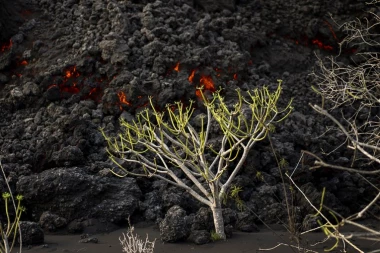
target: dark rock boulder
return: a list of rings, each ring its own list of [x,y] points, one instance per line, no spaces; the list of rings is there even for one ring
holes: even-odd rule
[[[53,163],[53,161],[59,166],[70,166],[81,165],[84,161],[84,157],[83,153],[79,147],[75,146],[67,146],[58,151],[54,152],[53,153],[51,159]]]
[[[168,208],[177,205],[183,206],[184,202],[184,197],[181,190],[180,192],[179,190],[174,188],[170,188],[170,189],[164,191],[161,196],[162,202],[164,208]]]
[[[157,191],[153,191],[145,194],[145,201],[140,203],[140,210],[144,212],[143,217],[148,221],[156,221],[157,219],[162,217],[162,205],[161,201],[160,196]]]
[[[78,243],[98,243],[99,241],[100,240],[96,237],[91,236],[88,234],[84,234],[82,235],[81,236],[81,240],[78,241]]]
[[[194,231],[198,231],[205,230],[210,231],[213,227],[213,219],[211,210],[207,207],[201,207],[198,211],[189,222],[191,223],[191,230]]]
[[[187,239],[190,233],[190,231],[187,225],[186,218],[186,211],[179,206],[173,206],[167,212],[164,219],[160,222],[159,226],[161,238],[162,242],[175,242]]]
[[[237,221],[238,217],[237,212],[234,210],[230,208],[224,208],[223,210],[223,214],[224,224],[225,226],[230,225],[232,225],[234,227]]]
[[[264,220],[266,223],[271,224],[275,224],[280,220],[286,220],[287,218],[287,212],[286,205],[282,203],[273,203],[261,209],[261,211],[259,214],[260,219]]]
[[[39,220],[39,224],[41,227],[42,228],[49,231],[49,232],[53,232],[57,230],[58,229],[65,227],[67,224],[67,220],[57,215],[47,211],[42,214]]]
[[[17,183],[17,191],[24,195],[25,199],[25,204],[28,208],[29,212],[35,220],[39,219],[43,212],[49,211],[67,219],[68,220],[72,220],[84,214],[84,210],[89,210],[91,206],[95,206],[98,198],[105,190],[104,184],[97,182],[96,176],[86,174],[85,170],[80,168],[71,168],[67,169],[55,169],[47,170],[39,174],[35,174],[28,176],[21,177]]]
[[[80,221],[80,220],[75,219],[77,220],[74,220],[68,224],[67,229],[68,233],[70,233],[74,234],[83,232],[83,231],[85,227],[85,223]]]
[[[23,245],[33,245],[40,244],[44,243],[44,234],[43,230],[39,227],[38,223],[27,221],[22,221],[20,222],[20,226],[22,237],[22,241]]]
[[[225,226],[225,230],[226,238],[232,238],[233,235],[234,227],[230,224]]]
[[[258,232],[259,230],[255,223],[255,216],[252,214],[248,212],[239,212],[237,216],[238,219],[236,224],[236,228],[243,232]]]
[[[209,232],[205,230],[196,230],[192,231],[189,237],[189,240],[194,243],[198,245],[200,245],[205,244],[210,242],[210,236],[211,238],[210,232]]]
[[[279,187],[268,185],[263,185],[256,188],[254,192],[252,193],[250,198],[248,202],[246,203],[248,208],[252,210],[261,218],[266,222],[270,224],[278,222],[278,217],[285,217],[287,213],[286,209],[283,205],[278,203],[278,199],[275,198],[276,194],[279,195],[278,191]]]
[[[126,178],[106,177],[99,175],[88,175],[86,168],[68,168],[66,169],[51,169],[38,174],[20,177],[17,183],[17,192],[25,196],[25,204],[28,210],[29,215],[35,220],[39,220],[42,214],[47,211],[55,214],[65,219],[70,222],[75,219],[86,218],[95,218],[107,222],[116,224],[125,223],[127,218],[134,213],[138,205],[138,201],[142,193],[133,178]]]

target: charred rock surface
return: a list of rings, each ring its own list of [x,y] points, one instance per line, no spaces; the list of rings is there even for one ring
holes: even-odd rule
[[[127,222],[127,218],[134,213],[137,207],[141,192],[133,178],[127,178],[121,179],[99,175],[91,175],[82,168],[58,168],[47,170],[39,174],[35,174],[20,177],[17,183],[17,192],[25,196],[25,203],[28,207],[28,215],[33,219],[40,220],[42,226],[49,228],[51,222],[45,222],[45,220],[54,218],[53,224],[55,228],[63,227],[57,223],[58,217],[46,214],[46,211],[50,212],[64,220],[69,221],[86,217],[87,219],[96,218],[105,222],[117,224],[122,224]]]
[[[196,230],[192,231],[189,237],[189,241],[190,241],[198,245],[206,244],[210,242],[211,240],[211,235],[209,231],[205,230]]]
[[[235,10],[236,7],[235,2],[237,1],[233,0],[194,0],[194,4],[197,5],[201,6],[203,9],[209,12],[220,11],[226,9],[228,9],[232,11]]]
[[[19,26],[20,26],[22,22],[22,18],[19,12],[20,2],[22,1],[14,1],[12,2],[4,0],[0,0],[0,42],[2,43],[8,41],[14,35],[18,32]]]
[[[188,228],[186,217],[186,211],[179,206],[175,205],[176,206],[171,207],[166,214],[164,219],[159,223],[160,234],[161,236],[161,240],[165,242],[175,242],[183,240],[186,240],[190,233],[190,231]]]
[[[208,80],[207,93],[223,87],[226,99],[232,100],[235,88],[246,90],[265,85],[273,86],[278,78],[284,81],[283,102],[294,99],[295,112],[284,122],[276,127],[273,144],[278,154],[289,163],[288,170],[297,164],[300,150],[305,149],[318,153],[322,150],[332,150],[343,141],[340,136],[322,135],[328,122],[311,112],[308,103],[318,103],[319,99],[310,89],[311,81],[308,75],[314,65],[316,52],[321,56],[338,52],[337,43],[342,35],[326,13],[330,13],[339,22],[348,21],[370,9],[361,1],[330,1],[234,0],[171,0],[163,1],[95,0],[35,0],[30,2],[22,24],[17,29],[1,30],[1,37],[12,41],[1,44],[0,57],[0,155],[12,187],[24,196],[29,219],[40,222],[47,230],[61,227],[56,222],[59,216],[69,224],[69,231],[78,232],[87,224],[86,219],[93,218],[122,225],[130,214],[149,221],[160,221],[174,205],[202,218],[206,224],[199,224],[194,220],[192,229],[169,234],[168,241],[184,237],[192,230],[197,242],[203,243],[212,223],[203,211],[197,211],[201,206],[184,193],[160,183],[128,178],[120,179],[107,175],[107,169],[113,166],[107,159],[104,140],[98,129],[103,127],[108,134],[116,134],[119,117],[133,119],[135,114],[146,107],[148,96],[153,96],[157,109],[175,101],[199,100],[194,89]],[[242,187],[241,199],[265,221],[276,222],[286,214],[280,176],[269,143],[263,142],[253,150],[236,185]],[[318,190],[324,185],[344,187],[349,192],[363,184],[359,178],[349,179],[344,175],[329,171],[314,173],[303,170],[296,178],[318,199]],[[228,226],[233,225],[247,231],[255,231],[252,218],[234,211],[235,207],[232,202],[226,214],[229,219]],[[361,196],[350,195],[350,199],[343,197],[343,203],[337,201],[336,195],[343,194],[337,187],[330,190],[331,207],[347,212]],[[300,207],[299,220],[308,212],[307,205],[300,199],[294,204]],[[6,1],[0,1],[0,25],[4,25],[3,13]],[[347,155],[339,149],[332,159],[339,159]],[[260,179],[256,177],[258,171],[263,175]],[[181,210],[181,217],[188,214]]]
[[[66,227],[67,223],[67,221],[66,219],[59,216],[48,211],[44,211],[40,217],[39,223],[40,227],[46,231],[53,232],[54,232],[62,228]]]
[[[36,222],[24,221],[20,221],[20,228],[22,235],[22,243],[29,246],[32,245],[39,245],[44,243],[44,233],[40,226]]]

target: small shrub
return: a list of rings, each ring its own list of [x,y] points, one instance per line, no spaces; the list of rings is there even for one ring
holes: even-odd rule
[[[121,236],[119,239],[122,246],[122,252],[129,253],[152,253],[154,252],[155,240],[153,241],[149,241],[148,235],[145,240],[146,241],[141,240],[139,235],[135,234],[134,231],[134,227],[130,226],[127,231],[127,234],[123,233],[123,239]]]

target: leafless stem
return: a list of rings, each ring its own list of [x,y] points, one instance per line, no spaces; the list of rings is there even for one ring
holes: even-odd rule
[[[294,245],[283,243],[279,243],[275,246],[270,248],[259,248],[258,251],[271,251],[279,247],[284,246],[294,248],[298,250],[298,251],[302,251],[306,253],[308,252],[317,253],[319,252],[311,250],[305,248]]]

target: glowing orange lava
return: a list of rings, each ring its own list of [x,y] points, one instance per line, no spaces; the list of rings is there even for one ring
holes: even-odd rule
[[[191,73],[188,78],[188,79],[190,83],[193,83],[193,80],[195,75],[196,69],[194,71],[193,69]]]
[[[76,78],[80,76],[80,74],[77,70],[75,65],[69,67],[64,70],[63,83],[59,85],[60,89],[61,92],[65,92],[73,94],[76,94],[80,92],[80,90],[78,86],[77,88],[78,83],[79,82],[75,79],[71,81],[71,86],[69,83],[68,85],[70,79]]]
[[[180,70],[179,66],[180,68],[180,64],[178,61],[175,67],[174,66],[174,71],[179,72]]]
[[[118,94],[119,100],[121,104],[125,104],[129,106],[131,106],[131,103],[128,101],[127,101],[125,93],[122,91],[118,92]],[[120,108],[122,109],[121,105]]]
[[[321,49],[328,51],[334,50],[333,49],[333,47],[329,45],[324,45],[320,40],[316,39],[314,39],[313,41],[312,39],[312,44],[316,45]]]
[[[65,72],[65,77],[66,81],[70,78],[75,78],[80,76],[80,74],[77,70],[75,65],[73,66],[68,68]]]
[[[213,80],[211,76],[206,76],[202,75],[200,79],[200,84],[203,85],[205,90],[208,90],[212,92],[215,92],[215,86]]]
[[[80,92],[80,89],[74,85],[75,86],[61,86],[60,89],[61,91],[73,94],[76,94]]]
[[[75,64],[74,66],[67,67],[63,72],[63,79],[60,84],[55,83],[49,86],[48,89],[49,89],[55,86],[59,87],[61,93],[62,92],[73,94],[77,94],[80,93],[80,87],[82,83],[80,80],[74,78],[77,78],[82,75],[77,71]],[[83,98],[89,97],[90,95]],[[27,64],[26,60],[25,63]],[[23,64],[23,62],[20,63]]]
[[[216,89],[215,88],[214,82],[211,76],[207,75],[207,76],[202,74],[199,81],[200,86],[203,86],[203,89],[206,90],[213,92],[215,92]],[[195,73],[197,70],[198,69],[194,69],[189,76],[188,79],[190,83],[193,83],[194,79]],[[202,96],[199,90],[196,90],[196,96],[201,97],[203,97]]]
[[[216,76],[219,77],[221,77],[221,74],[222,70],[218,68],[213,69],[217,72]]]
[[[214,73],[212,74],[203,74],[202,72],[196,77],[195,78],[196,72],[200,69],[196,68],[192,70],[191,70],[188,76],[188,80],[191,84],[195,84],[196,87],[203,87],[203,91],[208,91],[212,93],[216,91],[215,84],[213,78],[219,78],[226,75],[227,72],[229,77],[234,80],[238,80],[239,78],[238,73],[235,73],[236,69],[235,68],[230,66],[227,71],[217,67],[213,67]],[[173,67],[171,69],[177,72],[180,72],[180,62],[176,62],[178,63]],[[197,97],[202,97],[200,90],[196,89],[195,93]],[[248,63],[249,65],[253,65],[252,60],[251,59]]]
[[[4,44],[0,46],[0,52],[3,52],[7,50],[11,49],[11,48],[13,44],[12,40],[9,40],[9,42],[5,43]]]
[[[90,92],[89,91],[89,96],[90,96],[95,93],[96,93],[98,88],[92,88]]]
[[[213,80],[211,76],[206,76],[202,75],[200,79],[200,83],[202,87],[203,86],[205,91],[208,91],[215,92],[215,86]],[[200,90],[196,90],[196,96],[201,97],[202,97]]]
[[[49,85],[47,89],[48,90],[54,87],[58,87],[58,85],[56,84],[51,84],[53,85]]]

